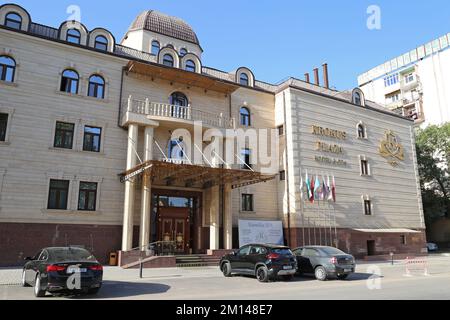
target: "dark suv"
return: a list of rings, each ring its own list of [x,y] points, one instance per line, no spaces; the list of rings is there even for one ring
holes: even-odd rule
[[[220,268],[225,277],[229,277],[233,274],[248,275],[255,276],[261,282],[265,282],[276,279],[279,275],[286,280],[291,280],[297,269],[297,262],[295,257],[288,247],[276,245],[258,244],[251,244],[242,247],[237,251],[223,257],[220,262]]]

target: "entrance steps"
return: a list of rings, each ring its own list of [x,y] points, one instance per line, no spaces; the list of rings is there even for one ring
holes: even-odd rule
[[[176,256],[176,266],[179,267],[197,267],[214,266],[218,266],[221,258],[217,256],[205,255],[187,255],[183,256]]]

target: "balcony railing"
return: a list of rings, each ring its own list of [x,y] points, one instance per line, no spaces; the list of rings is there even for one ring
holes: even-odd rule
[[[187,107],[179,106],[163,103],[150,102],[149,100],[138,100],[130,98],[125,102],[127,112],[130,112],[140,114],[151,117],[158,117],[170,119],[192,121],[201,121],[204,125],[221,128],[232,129],[235,127],[235,122],[234,118],[231,118],[222,114],[216,114],[195,109],[190,106]]]

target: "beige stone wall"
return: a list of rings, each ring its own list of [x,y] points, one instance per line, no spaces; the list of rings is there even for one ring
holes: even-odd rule
[[[121,224],[123,211],[123,187],[117,176],[125,166],[126,148],[127,144],[125,131],[117,126],[118,118],[121,69],[127,61],[101,54],[0,29],[0,52],[10,54],[17,62],[16,79],[14,85],[0,84],[0,109],[11,111],[8,143],[0,145],[0,172],[4,171],[3,185],[0,197],[0,222],[62,223],[85,224]],[[63,178],[71,181],[69,211],[47,211],[48,186],[50,178]],[[77,212],[78,185],[79,181],[91,181],[99,183],[99,199],[97,212],[92,213]],[[55,124],[57,120],[75,123],[74,150],[57,150],[53,148]],[[82,152],[83,125],[91,125],[103,127],[102,151],[98,153]],[[61,72],[66,68],[74,68],[81,77],[79,95],[71,96],[59,92]],[[106,78],[107,86],[105,101],[86,97],[89,76],[97,72]]]
[[[292,136],[288,136],[294,155],[294,172],[290,174],[298,187],[300,180],[300,170],[308,170],[311,178],[312,174],[335,175],[337,187],[337,203],[331,206],[327,204],[317,205],[305,204],[303,211],[305,218],[316,219],[318,224],[331,212],[336,214],[338,227],[351,228],[424,228],[423,217],[418,179],[413,133],[411,128],[412,122],[357,106],[294,89],[287,89],[289,109],[291,110]],[[405,160],[399,162],[399,167],[394,167],[378,153],[378,149],[386,130],[393,130],[404,148]],[[313,125],[347,132],[347,139],[343,141],[312,135]],[[317,141],[341,145],[344,149],[344,154],[336,155],[315,151]],[[315,155],[345,160],[348,164],[344,167],[326,165],[315,161]],[[371,169],[371,176],[367,177],[360,174],[360,155],[366,156]],[[368,195],[373,205],[373,216],[364,216],[362,195]],[[357,139],[357,124],[361,121],[367,127],[368,139]],[[302,208],[299,191],[297,187],[295,197],[297,207]],[[301,225],[301,215],[298,209],[295,224]]]

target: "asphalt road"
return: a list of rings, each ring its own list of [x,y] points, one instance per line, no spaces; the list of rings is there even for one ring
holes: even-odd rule
[[[323,282],[316,281],[313,277],[303,277],[287,282],[259,283],[255,278],[236,276],[229,278],[223,277],[217,268],[163,269],[152,269],[144,270],[144,279],[138,279],[138,270],[123,270],[119,268],[105,268],[104,277],[104,284],[98,296],[62,297],[47,296],[45,300],[95,299],[184,300],[312,300],[320,299],[333,300],[346,300],[350,299],[361,300],[419,300],[450,299],[450,257],[440,256],[428,257],[428,275],[424,275],[422,264],[415,267],[421,270],[412,271],[411,276],[406,276],[406,270],[404,261],[396,261],[394,267],[390,263],[358,264],[357,273],[345,281],[332,280]],[[21,270],[0,270],[0,299],[7,300],[23,300],[34,299],[33,288],[23,288],[18,284]]]

